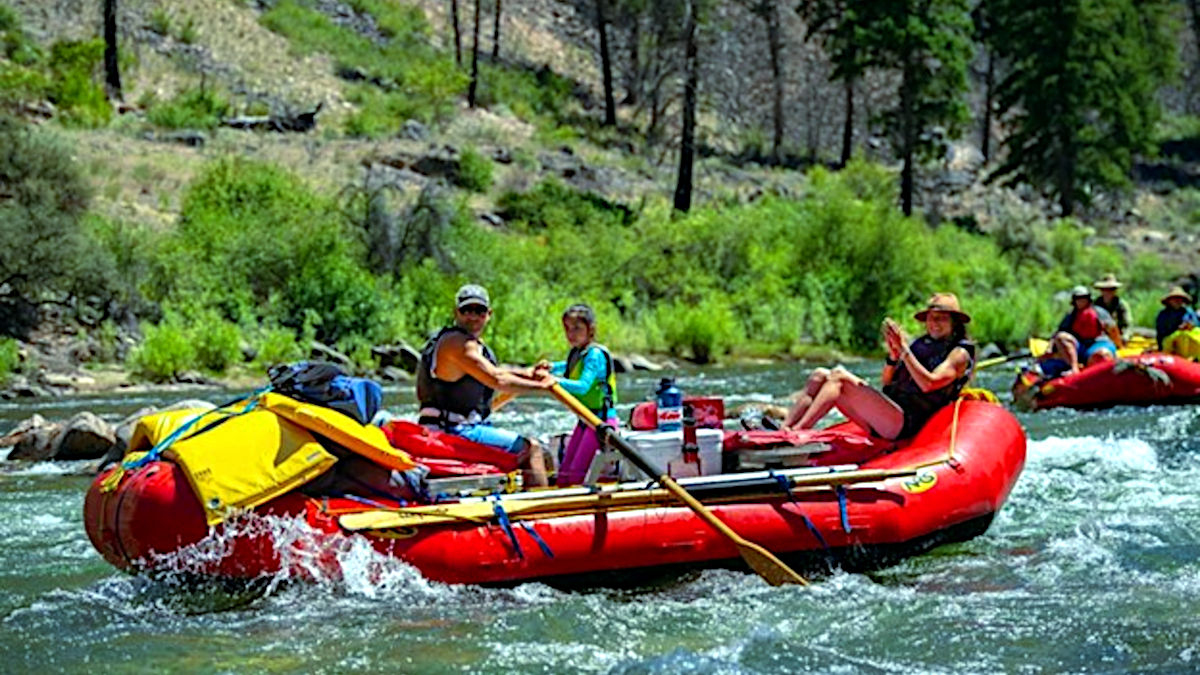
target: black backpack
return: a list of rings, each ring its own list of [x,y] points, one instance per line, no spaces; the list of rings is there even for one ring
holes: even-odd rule
[[[348,376],[340,367],[328,363],[304,361],[292,364],[281,364],[271,367],[268,372],[273,391],[289,397],[337,410],[362,424],[369,424],[382,405],[382,390],[378,384],[369,379]]]

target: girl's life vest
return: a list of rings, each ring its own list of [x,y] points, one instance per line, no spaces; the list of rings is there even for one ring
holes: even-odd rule
[[[495,391],[466,373],[458,381],[448,382],[434,376],[438,348],[443,337],[452,333],[461,333],[471,340],[479,342],[485,359],[494,365],[498,362],[492,350],[478,338],[459,326],[449,326],[441,330],[426,343],[421,352],[417,373],[417,395],[422,411],[428,409],[437,411],[442,423],[477,422],[485,420],[491,414],[491,402]]]
[[[891,383],[883,387],[883,393],[893,400],[905,411],[906,415],[925,420],[938,410],[956,400],[962,390],[972,377],[975,359],[975,345],[968,340],[939,340],[925,334],[912,342],[909,348],[915,358],[929,371],[936,369],[950,354],[955,348],[964,348],[967,352],[970,362],[964,374],[945,387],[927,392],[923,392],[903,363],[895,369]]]
[[[552,371],[563,375],[567,379],[561,382],[562,387],[574,396],[585,406],[603,420],[615,414],[615,404],[617,400],[615,370],[611,354],[607,348],[594,342],[579,348],[572,347],[566,361],[553,364]],[[600,377],[593,378],[590,383],[582,381],[589,354],[599,354],[603,357],[604,370]]]

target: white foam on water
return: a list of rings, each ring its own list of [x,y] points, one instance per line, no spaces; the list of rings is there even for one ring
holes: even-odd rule
[[[1030,441],[1027,446],[1027,459],[1026,474],[1032,471],[1095,466],[1110,470],[1127,470],[1144,474],[1158,472],[1157,454],[1153,446],[1144,440],[1132,438],[1118,438],[1110,435],[1106,437],[1049,437],[1043,440]]]
[[[20,476],[57,475],[71,475],[79,473],[82,462],[60,462],[42,461],[26,466],[14,467],[10,469],[6,468],[5,475]]]

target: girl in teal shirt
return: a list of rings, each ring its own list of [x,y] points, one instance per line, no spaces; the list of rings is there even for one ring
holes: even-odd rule
[[[571,349],[565,361],[538,364],[557,377],[562,388],[575,397],[608,425],[617,428],[615,372],[611,355],[605,347],[595,342],[596,320],[594,312],[589,305],[580,303],[569,307],[562,316],[563,328]],[[596,432],[579,420],[567,444],[557,476],[557,486],[581,484],[600,446]]]

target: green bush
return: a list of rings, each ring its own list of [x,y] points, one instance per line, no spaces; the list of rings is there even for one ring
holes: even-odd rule
[[[127,363],[136,377],[154,382],[170,382],[177,374],[195,367],[197,356],[188,331],[179,317],[171,315],[158,325],[143,323],[142,330],[145,337],[142,343],[133,349]]]
[[[187,90],[170,100],[154,103],[147,112],[147,120],[157,127],[169,129],[186,129],[209,130],[216,128],[229,110],[229,103],[215,91],[201,87]]]
[[[457,182],[463,188],[479,193],[485,193],[490,189],[493,179],[493,162],[472,147],[468,147],[461,154],[458,167]]]
[[[92,128],[105,126],[111,118],[112,110],[101,84],[101,67],[104,49],[104,41],[96,39],[88,41],[67,41],[55,43],[51,49],[49,66],[53,76],[48,93],[50,98],[59,107],[61,120],[65,125]]]
[[[213,373],[224,373],[230,365],[240,362],[242,358],[241,347],[241,336],[237,325],[223,319],[215,310],[207,309],[193,320],[188,332],[195,352],[196,365]]]
[[[280,327],[263,328],[254,344],[257,352],[255,363],[259,368],[264,370],[275,364],[293,362],[304,358],[308,351],[302,347],[294,331]]]
[[[13,373],[17,372],[20,366],[19,349],[17,341],[10,338],[0,338],[0,384],[6,384]]]
[[[719,298],[709,297],[697,304],[677,302],[658,308],[655,319],[661,329],[666,348],[673,354],[687,357],[698,364],[707,364],[726,352],[742,338],[740,328],[734,314],[728,305]]]

